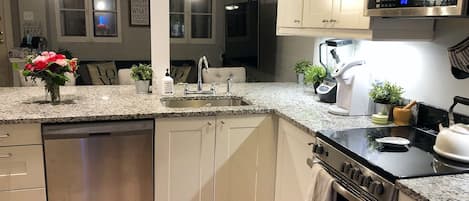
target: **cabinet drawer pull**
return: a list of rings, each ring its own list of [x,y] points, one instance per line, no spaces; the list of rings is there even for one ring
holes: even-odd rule
[[[337,20],[331,19],[330,22],[333,23],[337,22]]]
[[[212,123],[210,122],[206,123],[209,125],[207,126],[212,126]]]
[[[14,155],[11,153],[7,153],[9,154],[0,154],[0,158],[10,158]]]
[[[294,23],[300,23],[302,21],[298,20],[294,20]]]
[[[0,134],[0,140],[2,138],[6,138],[10,137],[10,134],[8,133],[4,134]]]
[[[323,18],[322,23],[328,23],[330,21],[326,19],[324,19]]]
[[[224,125],[226,123],[223,121],[221,121],[221,124]]]

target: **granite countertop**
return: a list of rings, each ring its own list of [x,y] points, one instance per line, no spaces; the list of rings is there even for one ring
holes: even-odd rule
[[[454,175],[431,177],[427,177],[415,179],[411,179],[401,180],[397,181],[397,188],[401,191],[406,194],[411,198],[417,201],[469,201],[469,174],[457,174],[459,175]]]
[[[317,101],[317,97],[310,92],[304,92],[303,87],[293,83],[234,83],[232,96],[241,96],[254,105],[248,106],[223,107],[189,108],[167,108],[160,101],[161,96],[154,94],[136,94],[134,86],[91,86],[61,87],[62,103],[58,105],[54,105],[41,103],[45,98],[44,88],[34,87],[10,88],[0,88],[0,99],[5,101],[0,107],[0,123],[6,124],[13,123],[50,123],[69,122],[115,120],[193,116],[253,114],[275,113],[311,133],[325,129],[340,129],[366,127],[375,127],[367,116],[346,117],[331,115],[327,111],[330,104],[321,103]],[[222,84],[217,86],[217,95],[224,96],[226,86]],[[176,97],[183,96],[183,86],[176,86]]]
[[[376,127],[367,116],[358,116],[350,117],[330,115],[327,111],[331,104],[322,103],[317,101],[317,97],[310,92],[304,92],[304,88],[294,83],[234,83],[232,90],[232,95],[242,97],[254,105],[248,106],[223,107],[189,108],[167,108],[159,100],[163,97],[155,94],[136,94],[134,86],[93,86],[61,87],[62,103],[58,105],[44,104],[45,94],[44,89],[39,87],[5,88],[0,88],[0,100],[5,101],[0,107],[0,124],[29,123],[55,123],[89,121],[120,120],[175,117],[189,117],[223,115],[260,114],[274,113],[312,134],[319,130],[330,129],[338,130],[342,129]],[[402,191],[418,201],[460,201],[462,197],[467,201],[469,197],[469,175],[458,175],[405,180],[398,181],[398,186]],[[218,96],[224,96],[226,85],[217,85]],[[176,86],[176,92],[175,97],[183,97],[183,86]]]

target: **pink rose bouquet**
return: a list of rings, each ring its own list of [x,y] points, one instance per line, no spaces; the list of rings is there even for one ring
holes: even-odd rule
[[[53,52],[44,51],[40,55],[36,57],[28,57],[27,61],[22,73],[26,79],[30,78],[34,81],[38,78],[45,82],[47,91],[50,93],[52,102],[59,102],[60,100],[59,86],[64,85],[69,79],[64,73],[73,73],[76,77],[76,72],[78,68],[78,58],[67,59],[64,55]]]

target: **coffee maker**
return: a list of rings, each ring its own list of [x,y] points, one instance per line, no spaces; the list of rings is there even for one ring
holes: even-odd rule
[[[336,104],[329,108],[329,113],[337,115],[347,116],[370,115],[372,110],[370,107],[370,100],[368,95],[371,85],[371,76],[365,64],[365,60],[355,59],[339,63],[331,74],[337,81],[337,95]]]
[[[333,39],[329,39],[319,45],[319,59],[320,63],[326,70],[328,75],[331,73],[329,71],[341,62],[341,58],[348,58],[353,56],[354,49],[353,48],[353,41],[351,40]],[[332,77],[328,76],[317,88],[316,90],[320,101],[328,103],[336,103],[337,84],[336,80]],[[326,52],[323,50],[326,49]]]

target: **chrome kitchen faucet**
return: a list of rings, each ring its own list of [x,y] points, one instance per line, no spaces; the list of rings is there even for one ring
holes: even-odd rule
[[[192,91],[187,88],[187,84],[184,90],[184,93],[185,95],[190,94],[204,94],[215,95],[215,87],[213,83],[209,91],[203,91],[202,74],[202,70],[208,71],[209,66],[208,63],[206,56],[202,56],[199,60],[198,65],[198,74],[197,89],[196,91]]]

